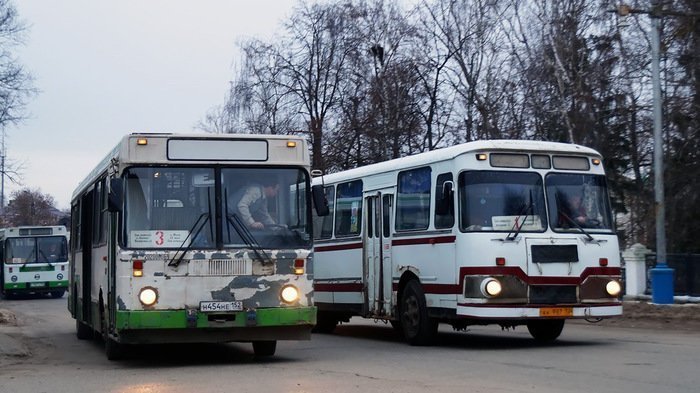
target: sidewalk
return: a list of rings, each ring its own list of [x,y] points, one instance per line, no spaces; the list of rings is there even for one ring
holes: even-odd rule
[[[11,311],[4,309],[0,309],[0,357],[6,356],[15,357],[22,357],[29,356],[30,352],[21,341],[13,337],[13,335],[21,334],[17,324],[16,316]]]

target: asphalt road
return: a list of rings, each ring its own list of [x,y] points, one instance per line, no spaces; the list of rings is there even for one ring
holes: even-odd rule
[[[108,362],[99,341],[77,341],[73,321],[66,310],[66,299],[0,300],[0,308],[12,310],[18,317],[18,326],[0,325],[0,333],[17,341],[26,349],[25,353],[13,356],[0,356],[0,393],[42,392],[70,393],[91,392],[156,393],[167,392],[431,392],[696,392],[700,391],[700,332],[625,328],[580,322],[568,323],[560,339],[554,344],[544,346],[534,343],[525,328],[502,332],[499,327],[476,327],[467,332],[453,332],[449,326],[441,326],[438,343],[431,347],[410,347],[386,324],[357,319],[339,327],[334,335],[313,335],[311,341],[279,342],[275,358],[263,361],[254,359],[250,344],[145,346],[136,350],[128,361]]]

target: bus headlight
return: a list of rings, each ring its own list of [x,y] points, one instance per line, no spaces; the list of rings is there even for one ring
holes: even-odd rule
[[[291,285],[288,285],[283,287],[280,293],[281,298],[285,303],[289,303],[290,304],[296,302],[299,298],[299,293],[296,287],[295,287]]]
[[[606,291],[610,296],[615,297],[619,295],[621,291],[621,286],[619,282],[615,280],[610,280],[606,285]]]
[[[139,299],[141,303],[145,306],[151,306],[156,303],[158,298],[158,294],[156,289],[151,287],[146,287],[140,290]]]
[[[481,291],[484,296],[489,297],[495,297],[500,294],[502,290],[502,286],[500,282],[496,279],[490,277],[483,280],[481,284]]]

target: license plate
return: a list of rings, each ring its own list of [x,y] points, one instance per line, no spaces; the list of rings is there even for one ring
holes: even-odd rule
[[[204,301],[200,303],[200,312],[219,312],[240,311],[244,308],[241,301]]]
[[[29,283],[29,287],[44,287],[45,285],[45,283],[41,282],[31,282],[33,283]]]
[[[573,316],[573,308],[569,307],[561,307],[559,308],[540,308],[540,317],[569,317]]]

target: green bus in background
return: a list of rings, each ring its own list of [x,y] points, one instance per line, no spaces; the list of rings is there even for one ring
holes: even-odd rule
[[[6,299],[25,293],[48,293],[54,298],[61,298],[69,287],[69,280],[68,240],[66,228],[62,226],[22,226],[0,229],[0,277],[1,291]]]

